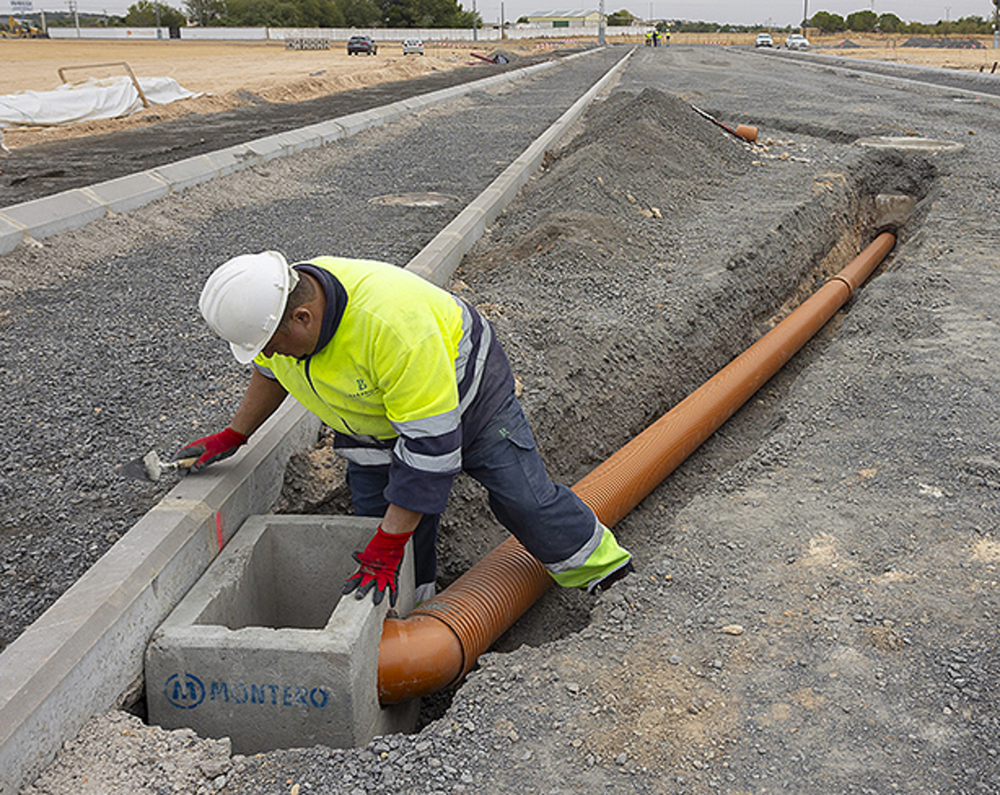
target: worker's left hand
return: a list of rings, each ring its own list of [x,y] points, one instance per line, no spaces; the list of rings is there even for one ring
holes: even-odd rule
[[[413,534],[412,532],[397,534],[384,533],[381,524],[363,552],[353,554],[354,559],[360,564],[360,568],[345,584],[342,591],[345,595],[354,592],[357,600],[363,599],[373,589],[373,603],[378,606],[381,602],[387,589],[389,591],[390,606],[394,607],[397,601],[399,569],[404,555],[406,542]]]
[[[186,445],[176,452],[170,460],[175,461],[191,457],[197,457],[197,461],[189,468],[193,472],[197,472],[212,463],[222,460],[235,454],[239,447],[247,443],[247,436],[234,430],[230,427],[226,427],[223,431],[200,438]]]

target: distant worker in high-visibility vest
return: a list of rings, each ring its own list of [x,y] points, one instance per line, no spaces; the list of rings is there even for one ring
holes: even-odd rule
[[[515,392],[513,373],[491,325],[472,305],[408,271],[387,263],[323,256],[291,265],[276,251],[236,256],[213,271],[202,291],[198,307],[210,327],[228,342],[237,361],[253,365],[248,386],[228,428],[185,445],[174,458],[198,456],[194,471],[232,455],[290,394],[334,430],[334,450],[347,461],[347,480],[357,515],[381,517],[381,524],[364,550],[353,555],[360,567],[342,589],[362,599],[371,591],[377,605],[388,590],[391,605],[397,601],[398,577],[408,539],[413,538],[417,603],[434,595],[436,571],[435,545],[440,515],[445,509],[454,477],[463,470],[486,487],[492,512],[561,586],[601,590],[632,570],[631,555],[570,488],[550,481]]]
[[[665,46],[670,47],[671,32],[668,28],[665,32]]]

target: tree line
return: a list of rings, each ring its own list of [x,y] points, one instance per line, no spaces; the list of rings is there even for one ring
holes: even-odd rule
[[[819,29],[822,33],[876,32],[905,34],[966,35],[987,35],[993,32],[992,22],[979,16],[968,16],[954,21],[940,20],[936,23],[905,22],[895,14],[887,13],[879,15],[870,10],[860,10],[845,17],[825,11],[816,12],[804,23],[809,27]],[[713,22],[676,20],[668,22],[662,21],[657,23],[657,29],[683,33],[716,33],[720,32],[753,33],[765,30],[779,30],[790,31],[801,26],[774,27],[762,25],[732,25]],[[608,15],[607,25],[628,25],[641,20],[625,8]],[[993,4],[1000,7],[1000,0],[993,0]]]
[[[183,27],[190,23],[202,26],[266,27],[310,27],[333,28],[360,27],[422,28],[471,28],[475,22],[482,26],[480,15],[465,10],[454,0],[186,0],[183,10],[152,0],[139,0],[128,8],[120,24],[133,27]]]
[[[809,27],[817,28],[824,33],[856,32],[861,33],[870,32],[947,35],[951,34],[968,35],[986,35],[992,33],[992,23],[980,16],[968,16],[955,20],[940,20],[936,23],[905,22],[895,14],[887,13],[879,15],[870,10],[860,10],[845,17],[824,11],[814,13],[809,21]]]

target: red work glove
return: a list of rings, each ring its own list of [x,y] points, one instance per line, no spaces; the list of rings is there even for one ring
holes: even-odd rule
[[[173,461],[199,456],[191,467],[191,471],[196,472],[208,465],[217,461],[222,460],[234,454],[238,448],[247,442],[247,437],[227,426],[223,431],[195,440],[179,450],[172,458]]]
[[[391,534],[385,533],[380,524],[375,534],[362,553],[355,552],[352,556],[360,565],[359,569],[345,584],[342,591],[345,595],[354,591],[356,599],[361,600],[374,588],[373,602],[376,606],[382,601],[385,591],[389,590],[390,606],[394,607],[397,601],[398,579],[400,566],[403,559],[406,542],[414,533]]]

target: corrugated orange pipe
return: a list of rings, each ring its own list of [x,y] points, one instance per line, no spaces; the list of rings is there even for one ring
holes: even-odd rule
[[[854,260],[772,330],[685,399],[572,487],[605,525],[611,528],[715,431],[805,344],[852,296],[895,245],[895,234],[884,231]],[[405,619],[386,619],[381,640],[378,673],[380,702],[389,705],[435,692],[462,678],[491,644],[554,583],[542,565],[510,537],[443,592],[422,605]]]

